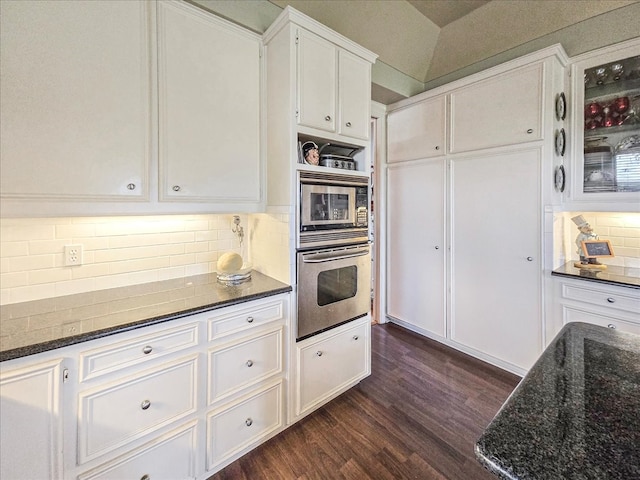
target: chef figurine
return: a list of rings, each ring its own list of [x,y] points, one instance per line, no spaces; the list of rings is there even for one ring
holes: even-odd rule
[[[303,156],[307,164],[314,165],[319,165],[319,150],[317,145],[312,141],[307,141],[302,146]]]
[[[577,252],[581,261],[573,265],[578,267],[582,266],[599,265],[603,265],[594,258],[587,258],[583,250],[582,243],[583,241],[598,240],[598,235],[593,233],[593,229],[590,225],[581,214],[572,218],[572,220],[577,226],[580,232],[576,238],[575,242],[578,248]]]

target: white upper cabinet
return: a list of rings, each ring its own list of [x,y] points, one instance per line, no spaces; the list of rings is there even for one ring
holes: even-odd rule
[[[369,128],[371,93],[371,62],[359,57],[308,31],[299,28],[297,36],[298,47],[297,51],[298,67],[298,124],[304,126],[341,135],[365,140],[369,138]]]
[[[2,169],[1,190],[3,198],[98,200],[146,200],[148,196],[151,119],[150,114],[150,11],[148,2],[117,2],[97,0],[89,2],[45,2],[35,1],[1,2],[1,110],[0,129]]]
[[[258,202],[260,198],[261,165],[260,158],[260,64],[261,42],[260,37],[187,4],[160,2],[158,6],[159,62],[159,118],[160,199],[224,202]]]
[[[365,60],[344,50],[339,50],[339,103],[338,134],[365,139],[369,139],[370,123],[371,81],[370,75],[371,64]]]
[[[536,63],[487,78],[452,91],[450,95],[451,123],[451,135],[450,152],[455,153],[506,145],[513,145],[529,141],[539,140],[543,138],[543,63]]]
[[[446,95],[440,95],[390,112],[387,117],[388,151],[387,161],[390,163],[408,160],[414,160],[424,158],[436,157],[445,155],[445,128]]]
[[[304,30],[300,30],[298,34],[298,124],[331,132],[335,132],[336,112],[336,92],[337,88],[336,77],[337,68],[336,61],[336,47],[320,37]]]

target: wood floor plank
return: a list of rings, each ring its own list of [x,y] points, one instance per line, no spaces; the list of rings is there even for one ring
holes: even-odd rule
[[[353,388],[214,475],[210,480],[267,480],[367,480],[405,479],[436,480],[495,480],[475,459],[472,447],[483,430],[518,383],[519,377],[395,325],[386,324],[372,326],[372,375]]]

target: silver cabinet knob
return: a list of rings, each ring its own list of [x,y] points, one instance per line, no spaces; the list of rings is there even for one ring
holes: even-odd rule
[[[435,146],[435,150],[439,150],[441,148],[439,146]]]
[[[530,256],[525,259],[530,262],[534,261],[533,260],[533,257]]]
[[[354,341],[356,341],[360,338],[359,337],[358,335],[354,335],[353,338]]]
[[[434,246],[435,250],[439,250],[439,246],[435,246],[435,248]]]
[[[140,480],[151,480],[151,478],[148,474],[144,474],[141,478]]]
[[[141,408],[142,410],[146,410],[150,407],[151,403],[149,400],[144,400],[141,404]]]
[[[346,122],[346,124],[344,124],[348,127],[351,127],[352,126],[351,122]]]
[[[528,129],[527,132],[527,134],[531,134],[533,133],[533,129]]]
[[[249,427],[250,426],[252,425],[253,421],[251,418],[247,418],[245,421],[245,425]]]
[[[331,117],[332,116],[329,115],[325,116],[325,121],[331,121]]]
[[[615,298],[611,297],[606,298],[607,302],[612,304],[616,302]]]
[[[615,324],[608,324],[608,328],[615,329],[617,328]]]
[[[321,351],[317,351],[316,354],[319,358],[320,357],[323,355],[323,352]]]
[[[152,351],[153,350],[152,347],[147,345],[142,350],[145,355],[150,354]]]
[[[247,317],[246,321],[249,323],[253,323],[254,319],[254,318],[250,316],[248,317]]]
[[[248,360],[246,363],[246,366],[250,368],[251,367],[253,366],[254,362],[252,360]]]
[[[133,190],[137,187],[136,186],[134,183],[130,183],[127,185],[127,189],[132,190]]]
[[[181,189],[182,188],[178,185],[174,185],[172,188],[173,191],[176,192],[180,191]]]

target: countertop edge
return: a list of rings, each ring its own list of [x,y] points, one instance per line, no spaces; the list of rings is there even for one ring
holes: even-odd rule
[[[0,351],[0,363],[65,347],[149,326],[160,324],[188,316],[215,310],[225,307],[243,303],[284,293],[289,293],[293,290],[291,286],[286,286],[233,299],[225,300],[207,305],[179,311],[172,313],[98,330],[48,341],[8,350]]]

